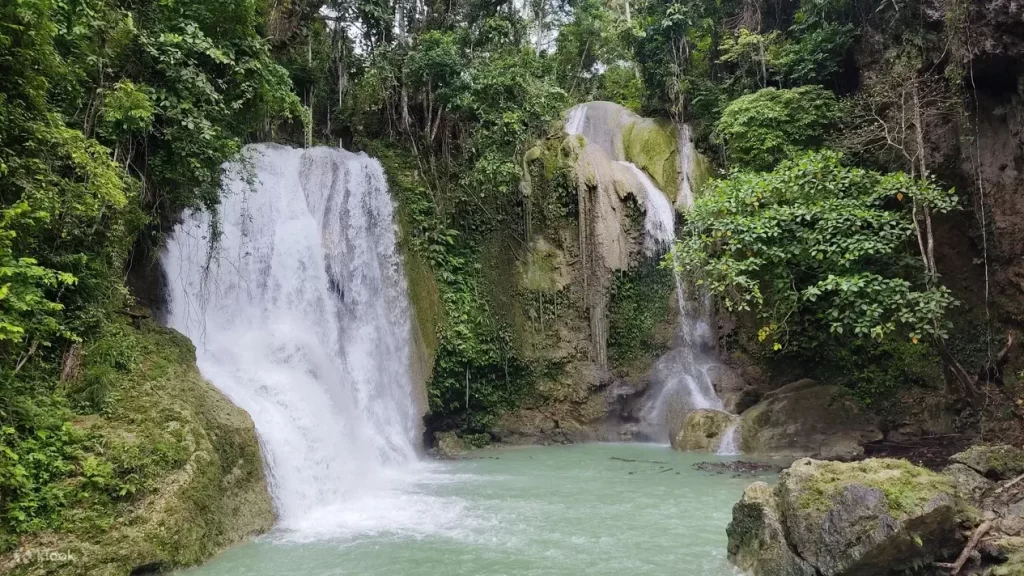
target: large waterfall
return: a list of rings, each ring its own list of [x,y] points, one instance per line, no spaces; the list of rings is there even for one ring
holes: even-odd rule
[[[258,145],[246,147],[242,161],[227,165],[217,227],[206,212],[187,213],[168,241],[162,262],[170,285],[169,323],[196,343],[199,369],[213,384],[252,416],[260,436],[280,524],[295,531],[315,531],[327,524],[352,523],[357,530],[392,515],[410,513],[390,497],[388,507],[366,499],[366,494],[381,494],[401,483],[416,459],[417,412],[411,367],[411,317],[400,255],[397,250],[394,209],[380,164],[367,156],[329,148],[298,150],[275,145]]]

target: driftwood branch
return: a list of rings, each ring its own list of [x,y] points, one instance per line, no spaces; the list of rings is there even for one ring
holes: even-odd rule
[[[977,548],[983,536],[991,529],[993,525],[992,521],[985,521],[974,531],[967,544],[955,562],[951,563],[937,563],[936,566],[949,569],[951,575],[955,576],[960,573],[963,567],[969,559],[974,550]]]

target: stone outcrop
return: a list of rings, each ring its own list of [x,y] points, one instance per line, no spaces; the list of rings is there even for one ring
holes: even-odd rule
[[[951,462],[968,467],[984,477],[995,480],[1009,479],[1020,474],[1024,473],[1024,450],[1008,445],[998,445],[994,446],[982,445],[976,445],[949,458]]]
[[[1024,574],[1024,480],[1024,450],[1008,445],[976,445],[949,458],[952,463],[942,472],[955,487],[957,496],[964,502],[971,521],[965,533],[980,534],[975,553],[968,560],[964,571],[995,576],[1015,576]]]
[[[742,375],[740,371],[724,364],[718,364],[707,367],[708,373],[717,394],[722,401],[725,411],[735,414],[741,413],[755,404],[760,396],[756,388],[750,385]]]
[[[437,457],[444,459],[457,459],[473,448],[470,445],[453,432],[441,432],[435,434],[435,447]]]
[[[811,380],[799,380],[765,395],[763,400],[743,413],[741,424],[741,446],[743,453],[784,456],[809,456],[845,459],[863,455],[863,444],[881,439],[882,435],[874,418],[864,414],[856,403],[839,386],[819,384]]]
[[[680,431],[671,438],[672,447],[678,450],[689,451],[716,451],[720,445],[724,434],[737,420],[736,416],[725,412],[711,409],[698,409],[687,413]]]
[[[778,486],[773,489],[762,483],[751,484],[733,510],[733,520],[727,530],[729,559],[755,576],[880,576],[898,573],[959,551],[960,542],[953,485],[945,477],[899,460],[878,459],[851,463],[829,462],[801,459],[781,474]]]

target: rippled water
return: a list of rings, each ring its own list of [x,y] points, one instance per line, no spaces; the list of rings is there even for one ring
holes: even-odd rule
[[[354,501],[323,513],[350,516],[338,524],[349,527],[345,532],[330,534],[279,531],[231,549],[199,568],[186,571],[179,576],[274,576],[380,575],[397,576],[653,575],[721,576],[738,574],[727,562],[725,529],[733,506],[752,479],[700,472],[691,468],[695,462],[724,459],[713,455],[679,453],[662,446],[637,444],[589,444],[560,447],[534,447],[480,451],[467,460],[423,464],[414,474],[420,479],[403,492],[363,502]]]

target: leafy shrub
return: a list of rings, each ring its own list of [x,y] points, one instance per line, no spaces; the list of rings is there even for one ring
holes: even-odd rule
[[[792,157],[801,151],[814,148],[822,144],[826,135],[839,119],[840,108],[833,94],[816,85],[790,89],[765,88],[755,93],[737,98],[726,107],[715,129],[716,137],[724,142],[729,163],[738,169],[757,170],[769,170],[782,160]]]

